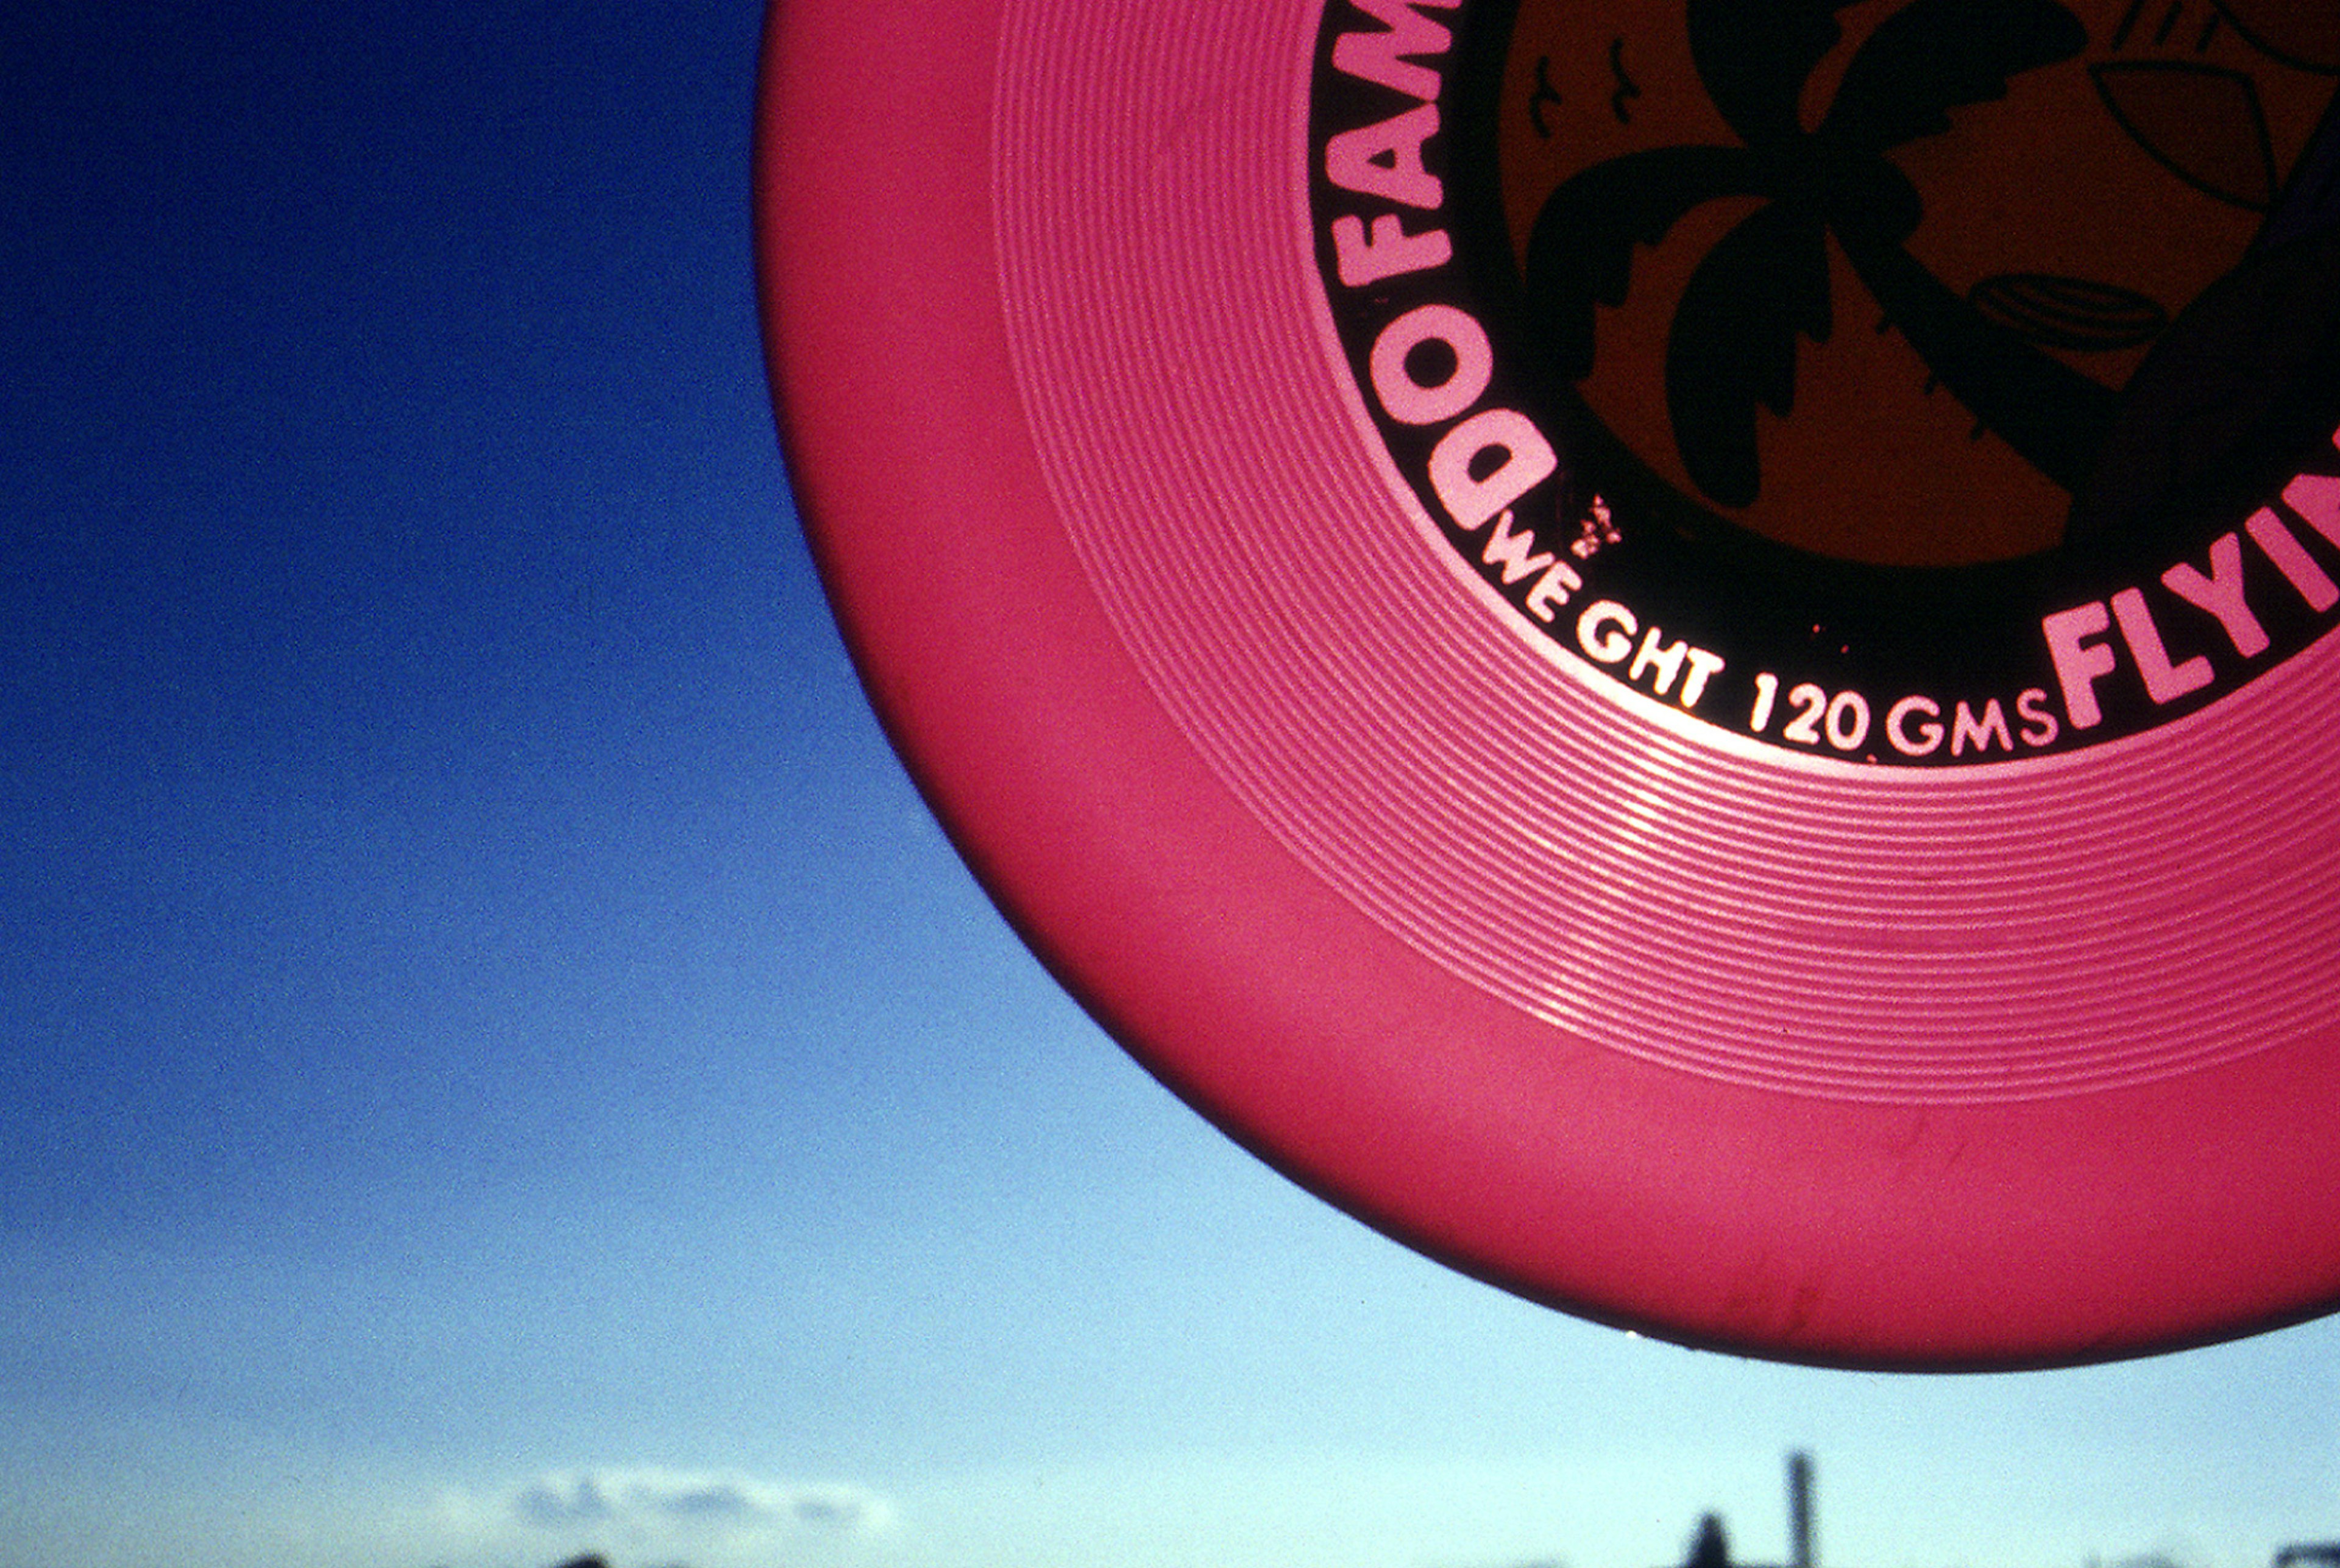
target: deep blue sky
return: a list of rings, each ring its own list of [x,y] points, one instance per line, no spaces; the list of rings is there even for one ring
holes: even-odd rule
[[[2340,1534],[2340,1441],[2329,1325],[2130,1367],[2009,1379],[1855,1378],[1692,1355],[1534,1310],[1411,1256],[1267,1175],[1156,1088],[1056,992],[965,877],[869,720],[794,529],[762,381],[749,253],[747,153],[759,13],[753,4],[84,4],[0,19],[0,1568],[209,1563],[255,1568],[534,1568],[591,1548],[625,1568],[798,1563],[1653,1568],[1717,1505],[1750,1556],[1780,1553],[1780,1454],[1816,1445],[1829,1568],[2064,1568],[2160,1551],[2203,1568],[2256,1568],[2282,1540]]]

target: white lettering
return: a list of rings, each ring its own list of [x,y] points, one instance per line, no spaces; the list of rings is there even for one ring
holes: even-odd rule
[[[2026,721],[2018,733],[2025,745],[2034,748],[2043,747],[2055,741],[2061,731],[2054,714],[2047,708],[2048,695],[2043,689],[2028,688],[2018,695],[2016,705],[2018,716]]]
[[[1668,696],[1687,665],[1689,674],[1682,683],[1679,702],[1683,709],[1693,709],[1703,695],[1710,679],[1725,667],[1725,661],[1711,651],[1693,647],[1681,639],[1664,644],[1661,629],[1652,624],[1642,636],[1625,679],[1637,682],[1645,675],[1655,674],[1652,689],[1657,696]],[[1596,658],[1613,664],[1629,644],[1623,636],[1612,634],[1604,638],[1599,650],[1586,640],[1586,627],[1601,606],[1595,606],[1579,624],[1579,639]],[[1632,618],[1620,607],[1611,606],[1626,633],[1632,631]],[[1615,657],[1602,657],[1611,651]]]
[[[1557,470],[1557,458],[1548,442],[1526,417],[1511,410],[1492,409],[1477,413],[1449,431],[1433,450],[1428,465],[1433,489],[1463,531],[1473,531]],[[1502,451],[1503,461],[1482,475],[1473,475],[1482,456]]]
[[[1624,659],[1632,649],[1631,636],[1638,630],[1638,620],[1624,606],[1604,599],[1587,607],[1579,619],[1576,630],[1579,645],[1589,657],[1602,664],[1613,664]]]
[[[2137,663],[2149,697],[2157,705],[2169,702],[2209,685],[2215,676],[2207,658],[2198,655],[2178,665],[2172,665],[2141,590],[2131,587],[2113,595],[2110,603],[2123,638]]]
[[[2240,655],[2248,659],[2266,650],[2271,640],[2244,600],[2242,552],[2239,537],[2231,531],[2219,537],[2210,547],[2211,573],[2206,578],[2190,563],[2179,562],[2163,574],[2162,581],[2173,592],[2217,619]]]
[[[1857,690],[1848,689],[1837,694],[1828,706],[1825,729],[1829,743],[1838,749],[1849,752],[1859,749],[1866,738],[1871,719],[1870,710],[1865,697]]]
[[[2067,714],[2076,729],[2091,729],[2102,721],[2102,712],[2093,689],[2095,680],[2115,670],[2117,659],[2108,643],[2087,641],[2108,630],[2111,620],[2103,601],[2092,601],[2043,617],[2042,629],[2061,690]]]
[[[1333,135],[1326,145],[1326,173],[1330,181],[1344,189],[1422,209],[1436,209],[1443,202],[1443,183],[1427,170],[1422,155],[1423,144],[1440,129],[1437,104],[1426,102],[1384,122]]]
[[[1444,54],[1452,44],[1449,29],[1419,15],[1413,7],[1418,4],[1443,9],[1453,7],[1460,0],[1352,0],[1357,9],[1381,22],[1385,31],[1344,33],[1335,40],[1332,57],[1335,68],[1354,77],[1381,84],[1427,103],[1439,95],[1439,74],[1426,67],[1405,63],[1407,56]]]
[[[1572,593],[1584,587],[1582,579],[1567,562],[1554,560],[1525,597],[1522,607],[1538,620],[1550,625],[1554,620],[1556,609],[1568,603]]]
[[[1507,508],[1497,519],[1481,557],[1483,564],[1502,567],[1502,581],[1507,588],[1527,576],[1555,564],[1556,557],[1549,551],[1532,553],[1537,541],[1532,530],[1513,533],[1512,528],[1514,513]]]
[[[1377,337],[1368,360],[1373,385],[1389,416],[1404,424],[1424,425],[1456,418],[1476,402],[1487,388],[1494,366],[1492,348],[1483,328],[1472,316],[1451,305],[1430,303],[1415,308],[1392,321]],[[1453,366],[1442,381],[1429,384],[1415,378],[1416,351],[1433,344],[1443,345],[1453,359]]]
[[[1652,624],[1646,631],[1627,676],[1628,681],[1637,681],[1646,673],[1655,671],[1658,677],[1653,689],[1658,695],[1666,695],[1680,672],[1688,651],[1687,642],[1679,640],[1662,648],[1659,644],[1661,630]]]
[[[1335,219],[1331,226],[1340,282],[1351,288],[1363,287],[1402,274],[1441,267],[1452,259],[1453,248],[1447,231],[1439,228],[1421,234],[1406,234],[1397,215],[1385,213],[1374,219],[1369,233],[1360,217],[1345,216]]]
[[[1888,711],[1886,728],[1888,739],[1899,752],[1910,757],[1925,757],[1939,748],[1944,739],[1944,729],[1939,719],[1941,710],[1938,703],[1924,695],[1909,695],[1897,701]],[[1907,727],[1910,716],[1919,714],[1926,716],[1913,735]]]
[[[2340,478],[2304,473],[2295,477],[2281,494],[2285,503],[2328,541],[2340,547]]]
[[[1816,683],[1806,681],[1790,688],[1787,695],[1792,715],[1782,729],[1782,738],[1800,744],[1818,745],[1820,736],[1819,725],[1829,700],[1828,692]]]
[[[1680,704],[1686,710],[1694,709],[1702,696],[1710,677],[1726,667],[1721,657],[1703,649],[1692,647],[1688,651],[1689,673],[1684,682]]]
[[[2014,744],[2004,711],[1998,700],[1993,697],[1988,700],[1983,715],[1978,720],[1965,700],[1959,700],[1956,704],[1950,749],[1954,757],[1961,755],[1970,742],[1978,750],[1991,750],[1994,736],[1999,749],[2013,751]]]
[[[2340,600],[2340,586],[2318,565],[2274,511],[2263,508],[2254,513],[2244,525],[2247,533],[2315,611],[2324,611]]]

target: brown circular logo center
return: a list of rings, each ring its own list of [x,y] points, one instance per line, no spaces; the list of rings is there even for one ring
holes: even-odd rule
[[[1312,218],[1325,301],[1362,413],[1457,566],[1580,675],[1617,684],[1736,736],[1829,760],[1935,767],[2014,761],[2133,735],[2197,712],[2340,629],[2340,15],[2332,0],[1329,0],[1317,46],[1310,119]]]
[[[2072,531],[2114,529],[2253,427],[2251,402],[2282,376],[2285,338],[2317,335],[2262,322],[2282,300],[2222,300],[2217,286],[2333,203],[2333,91],[2340,68],[2340,5],[2318,0],[1520,0],[1502,61],[1495,147],[1500,200],[1536,366],[1656,479],[1703,509],[1773,542],[1845,562],[1931,569],[2007,561],[2058,548]],[[2276,283],[2295,291],[2329,286],[2313,274]]]

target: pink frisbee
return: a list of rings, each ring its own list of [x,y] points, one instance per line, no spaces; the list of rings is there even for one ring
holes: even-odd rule
[[[930,803],[1006,915],[1100,1023],[1183,1098],[1291,1177],[1413,1247],[1552,1306],[1687,1343],[1795,1361],[1908,1369],[2033,1366],[2139,1355],[2276,1326],[2340,1303],[2340,204],[2325,5],[2226,6],[2220,25],[2157,41],[2112,0],[1922,0],[1842,17],[1817,0],[1208,0],[1136,7],[1027,0],[786,0],[768,23],[756,173],[763,319],[794,494],[868,693]]]

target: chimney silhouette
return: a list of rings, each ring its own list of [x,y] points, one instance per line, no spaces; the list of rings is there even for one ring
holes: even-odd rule
[[[1814,1531],[1812,1461],[1809,1452],[1796,1451],[1790,1454],[1787,1464],[1791,1568],[1817,1568]]]

